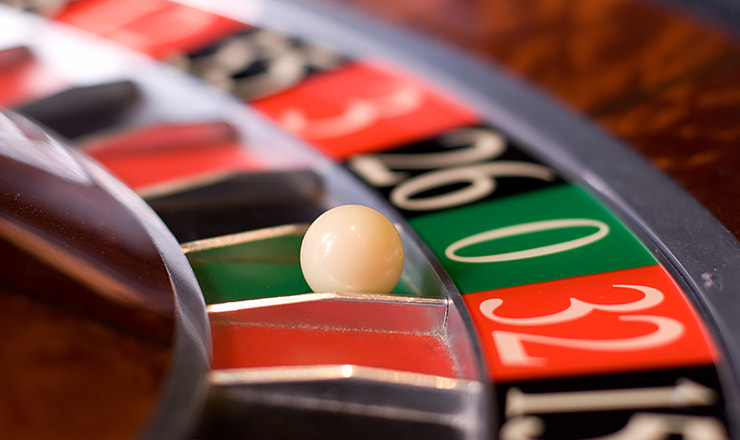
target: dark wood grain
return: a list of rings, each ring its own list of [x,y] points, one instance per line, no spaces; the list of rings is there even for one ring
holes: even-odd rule
[[[444,40],[467,52],[493,62],[542,90],[628,143],[667,173],[712,212],[736,237],[740,237],[740,132],[740,42],[719,28],[686,13],[654,3],[635,0],[444,0],[405,2],[390,0],[332,0],[404,27]]]
[[[0,430],[4,439],[52,439],[66,440],[93,439],[121,440],[135,438],[150,417],[155,407],[156,399],[167,373],[172,355],[169,347],[126,334],[103,324],[79,316],[30,298],[0,289],[0,331],[4,335],[0,340],[0,354],[4,362],[0,363],[0,375],[3,379],[0,386]]]

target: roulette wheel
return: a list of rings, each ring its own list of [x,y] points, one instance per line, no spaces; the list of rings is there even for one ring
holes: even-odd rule
[[[73,172],[79,162],[109,195],[107,203],[77,203],[55,179],[28,179],[28,189],[5,177],[4,197],[52,193],[68,219],[73,206],[86,205],[74,224],[89,224],[98,235],[63,234],[72,248],[80,242],[144,243],[146,255],[90,250],[91,260],[124,266],[142,297],[155,283],[169,300],[168,308],[122,300],[119,295],[56,294],[62,280],[41,289],[29,281],[3,285],[6,335],[2,348],[7,381],[0,395],[3,431],[13,438],[497,438],[504,439],[737,438],[740,388],[738,270],[740,261],[731,205],[712,205],[681,176],[674,159],[653,153],[652,164],[626,143],[504,70],[422,37],[334,6],[302,2],[77,0],[69,2],[7,4],[0,9],[0,103],[11,111],[4,127],[23,148],[2,147],[13,167],[35,165],[39,175]],[[405,262],[400,280],[389,292],[311,291],[301,271],[299,253],[308,225],[328,208],[345,204],[369,205],[393,221],[403,240]],[[5,234],[9,279],[46,279],[44,272],[20,271],[24,249],[48,267],[49,257],[20,242],[14,229]],[[734,47],[729,36],[716,37],[723,57],[710,56],[732,83]],[[611,104],[592,111],[619,128],[614,108],[633,110],[633,100],[612,96]],[[734,103],[732,95],[704,97],[703,105]],[[717,158],[708,154],[688,157],[689,164],[707,165]],[[654,90],[671,92],[678,80],[661,78]],[[74,273],[77,260],[59,259],[64,274]],[[515,71],[531,65],[509,54]],[[18,319],[22,313],[36,313],[25,327]],[[643,119],[662,108],[656,104],[638,115]],[[44,204],[25,211],[44,218]],[[144,276],[154,270],[160,277],[151,285]],[[720,135],[734,139],[731,121]],[[87,276],[76,275],[77,284],[88,286]],[[29,120],[53,136],[46,138]],[[657,116],[644,125],[660,126]]]

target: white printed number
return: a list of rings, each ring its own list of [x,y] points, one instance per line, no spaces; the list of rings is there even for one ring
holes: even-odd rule
[[[624,322],[643,322],[651,324],[656,328],[653,332],[640,336],[618,339],[591,339],[565,338],[527,333],[496,330],[492,331],[492,337],[497,349],[502,364],[509,366],[540,366],[546,364],[546,359],[532,356],[527,353],[525,343],[532,343],[573,349],[599,351],[629,351],[650,349],[666,345],[676,341],[684,334],[684,327],[682,323],[672,318],[652,315],[622,315],[617,318]],[[637,285],[620,285],[612,286],[618,288],[633,289],[641,292],[643,297],[633,302],[618,304],[595,304],[571,298],[569,307],[564,310],[548,315],[532,317],[510,318],[499,316],[495,312],[503,303],[503,299],[493,298],[483,301],[478,308],[483,316],[492,321],[508,325],[525,326],[551,325],[574,321],[582,318],[596,310],[619,313],[642,311],[660,304],[663,300],[663,294],[655,288]]]
[[[610,230],[607,224],[597,220],[587,219],[559,219],[519,224],[487,231],[464,238],[448,246],[445,252],[446,257],[455,261],[467,263],[488,263],[519,260],[524,259],[549,255],[579,248],[598,241],[607,236]],[[462,249],[477,244],[504,238],[513,237],[538,232],[572,228],[576,227],[591,227],[596,228],[595,232],[580,238],[545,246],[529,249],[498,254],[477,256],[462,256],[457,253]]]
[[[632,413],[624,426],[618,430],[589,440],[664,440],[674,435],[687,440],[728,440],[727,432],[720,419],[714,416],[675,413],[648,412],[647,409],[658,410],[669,407],[674,411],[680,408],[705,407],[716,406],[719,400],[717,392],[713,389],[687,378],[682,377],[677,379],[674,385],[638,388],[599,389],[541,393],[527,393],[517,388],[510,388],[506,394],[505,412],[507,420],[501,428],[499,437],[503,440],[532,440],[542,437],[546,430],[546,420],[537,415],[565,413],[588,413],[600,411],[626,411],[639,410]],[[559,425],[567,430],[569,424]]]
[[[320,119],[310,119],[301,108],[294,107],[285,110],[280,118],[282,125],[291,131],[297,133],[304,138],[312,140],[331,139],[349,135],[370,127],[381,119],[388,119],[411,113],[419,108],[423,102],[423,93],[413,86],[402,84],[395,84],[392,90],[384,95],[372,98],[352,97],[345,103],[345,107],[335,115]]]
[[[506,177],[522,177],[550,181],[556,178],[554,171],[542,165],[519,161],[493,161],[506,150],[506,141],[500,134],[488,129],[470,128],[455,131],[447,134],[440,141],[443,146],[450,149],[442,152],[418,154],[377,154],[359,155],[350,159],[349,166],[369,183],[377,187],[395,186],[390,193],[390,200],[397,207],[411,211],[437,210],[455,207],[480,200],[495,192],[497,185],[497,178]],[[463,184],[462,187],[439,194],[425,197],[418,197],[425,192],[432,191]],[[429,170],[422,174],[412,177],[407,170]]]

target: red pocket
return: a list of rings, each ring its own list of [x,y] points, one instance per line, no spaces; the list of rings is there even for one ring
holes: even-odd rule
[[[450,128],[473,123],[478,120],[473,112],[430,88],[418,80],[365,64],[352,64],[332,72],[314,76],[294,88],[275,96],[253,102],[254,107],[296,135],[317,147],[327,155],[338,160],[344,159],[353,154],[378,151],[424,139],[440,133]]]
[[[713,364],[717,355],[714,346],[698,316],[679,288],[660,265],[644,267],[469,294],[464,298],[480,335],[492,378],[502,381],[570,376]]]

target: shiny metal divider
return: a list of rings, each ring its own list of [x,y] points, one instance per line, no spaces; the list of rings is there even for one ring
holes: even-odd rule
[[[319,365],[307,367],[290,367],[212,371],[209,377],[211,385],[208,409],[196,437],[216,439],[240,433],[235,438],[325,439],[342,438],[365,439],[423,438],[428,439],[464,439],[479,438],[482,424],[477,411],[484,393],[484,387],[479,381],[352,365]]]
[[[303,236],[308,227],[306,224],[296,224],[294,225],[285,225],[255,230],[198,240],[193,241],[181,244],[183,251],[186,255],[209,250],[245,244],[251,245],[237,248],[234,248],[234,255],[243,258],[253,258],[255,259],[268,257],[271,255],[284,255],[286,251],[283,249],[276,249],[269,243],[264,247],[255,245],[260,242],[264,242],[270,239],[285,236]],[[298,254],[291,256],[298,262]]]
[[[396,332],[426,334],[442,337],[446,322],[449,303],[448,299],[405,296],[386,294],[312,293],[283,297],[257,299],[210,305],[208,311],[212,321],[216,320],[250,324],[279,325],[284,327],[305,326],[314,326],[319,328],[384,332]]]
[[[246,172],[227,174],[197,181],[181,182],[173,187],[151,189],[144,195],[145,199],[169,227],[180,242],[195,240],[286,224],[311,222],[327,208],[321,176],[309,170],[290,170],[292,171]]]

